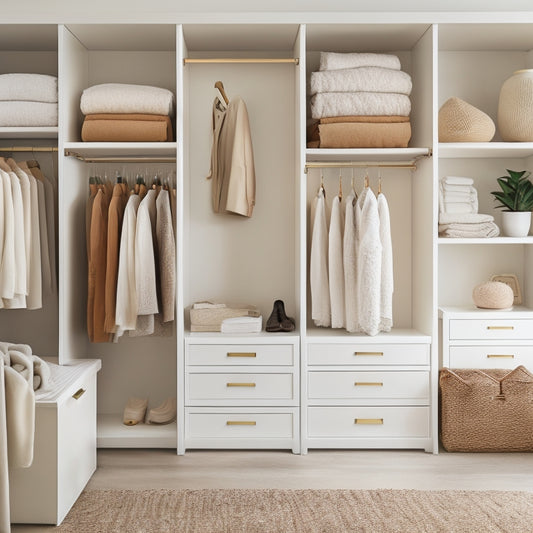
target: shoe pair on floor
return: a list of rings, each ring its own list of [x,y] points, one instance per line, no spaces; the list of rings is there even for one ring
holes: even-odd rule
[[[171,397],[167,398],[160,406],[150,409],[146,415],[148,403],[148,399],[130,397],[125,407],[123,417],[123,423],[128,426],[132,426],[145,422],[151,424],[168,424],[172,422],[176,419],[176,399]]]
[[[265,328],[267,332],[292,332],[295,328],[295,323],[294,319],[287,316],[285,311],[284,304],[283,300],[275,300],[272,312],[266,323],[266,328]]]

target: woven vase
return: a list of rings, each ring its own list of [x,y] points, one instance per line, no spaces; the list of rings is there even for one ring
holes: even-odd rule
[[[495,125],[492,119],[485,113],[467,102],[456,97],[451,97],[440,107],[438,118],[439,142],[487,142],[491,141],[495,133]]]
[[[533,142],[533,69],[525,69],[514,72],[512,76],[505,81],[500,91],[498,110],[498,126],[501,137],[504,141],[513,142]]]

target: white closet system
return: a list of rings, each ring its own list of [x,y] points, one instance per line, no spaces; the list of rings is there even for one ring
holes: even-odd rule
[[[102,358],[102,369],[98,376],[98,445],[105,447],[170,447],[181,453],[192,447],[291,448],[295,453],[317,447],[418,448],[437,453],[437,377],[439,365],[438,306],[469,307],[472,287],[495,273],[516,272],[523,290],[525,315],[533,305],[533,238],[445,239],[437,237],[438,179],[447,173],[474,177],[482,212],[496,214],[489,193],[504,168],[532,168],[533,143],[437,144],[437,112],[448,97],[461,96],[495,118],[499,87],[514,70],[533,67],[533,16],[451,14],[441,23],[438,15],[405,14],[399,19],[384,13],[330,14],[322,21],[271,16],[265,24],[252,14],[241,23],[205,23],[200,16],[152,23],[82,24],[0,24],[0,72],[32,72],[59,76],[59,128],[0,128],[0,146],[59,146],[58,162],[45,172],[59,171],[59,293],[40,312],[0,310],[0,339],[29,343],[38,355],[58,355],[62,363],[83,358]],[[89,344],[86,333],[86,272],[84,210],[90,166],[115,161],[120,168],[140,164],[177,172],[177,306],[175,331],[172,337],[125,339],[116,345]],[[377,164],[390,208],[394,262],[393,331],[372,337],[312,326],[308,280],[309,204],[319,185],[320,171],[311,166],[355,164],[357,190],[362,189],[363,167],[368,166],[371,186],[377,189]],[[396,53],[413,81],[410,149],[306,149],[306,74],[318,69],[318,51],[367,51]],[[81,143],[79,100],[84,87],[109,81],[155,85],[171,89],[176,95],[175,143]],[[216,80],[222,80],[228,96],[239,95],[246,101],[250,117],[257,179],[256,207],[250,221],[211,213],[209,180],[211,107]],[[242,337],[188,332],[188,306],[207,298],[256,304],[267,319],[275,299],[281,299],[298,326],[291,334],[261,334]],[[178,423],[170,426],[122,426],[121,414],[128,397],[145,395],[154,406],[169,396],[178,395]],[[338,192],[338,168],[322,169],[329,199]],[[247,59],[243,61],[184,62],[188,59]],[[254,386],[230,388],[239,378]],[[349,191],[351,173],[346,170],[343,190]],[[289,58],[289,63],[254,60]]]

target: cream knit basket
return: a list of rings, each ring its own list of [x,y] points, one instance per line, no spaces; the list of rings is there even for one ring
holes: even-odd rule
[[[500,91],[498,110],[498,126],[502,139],[509,142],[533,142],[533,69],[526,69],[514,72],[513,75],[504,82]]]
[[[456,97],[452,97],[445,102],[440,109],[438,117],[439,142],[487,142],[491,141],[495,133],[495,125],[492,119],[485,113],[461,99]]]

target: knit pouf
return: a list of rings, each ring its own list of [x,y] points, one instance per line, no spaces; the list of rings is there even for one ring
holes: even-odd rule
[[[505,309],[513,307],[514,297],[513,289],[503,282],[493,281],[489,281],[479,285],[474,288],[472,297],[475,305],[479,308],[490,309]]]
[[[533,142],[533,69],[526,69],[514,72],[512,76],[505,81],[500,91],[498,110],[498,126],[501,137],[504,141],[513,142]]]
[[[451,97],[440,107],[438,118],[439,142],[487,142],[491,141],[495,133],[495,125],[492,119],[485,113],[468,103],[456,97]]]

